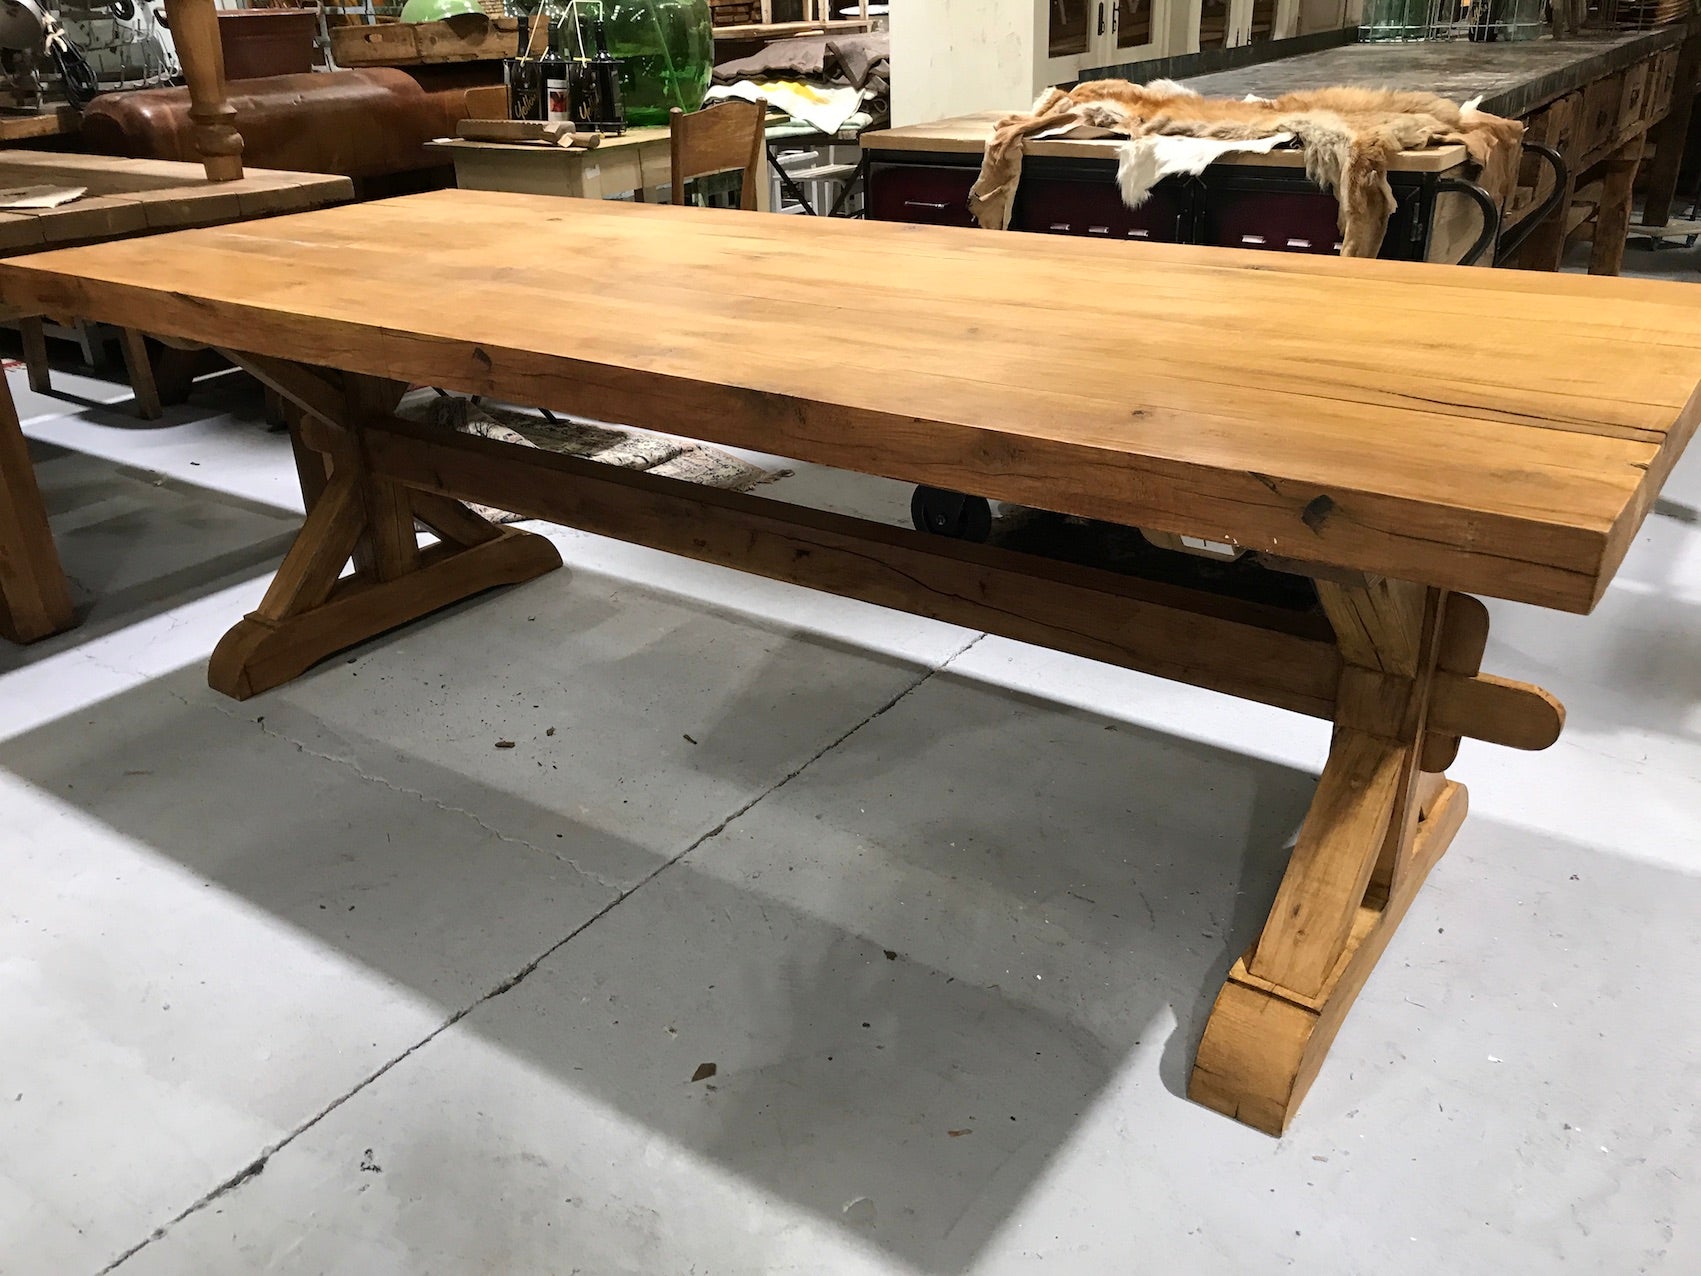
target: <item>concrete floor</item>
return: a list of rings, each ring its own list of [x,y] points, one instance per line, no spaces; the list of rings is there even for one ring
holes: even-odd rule
[[[7,1273],[828,1273],[1695,1272],[1701,1269],[1701,1013],[1683,985],[1701,949],[1701,454],[1683,464],[1597,615],[1583,620],[1497,604],[1490,670],[1543,683],[1569,704],[1566,736],[1543,756],[1467,744],[1454,774],[1472,786],[1473,815],[1372,978],[1291,1134],[1278,1143],[1183,1100],[1192,1048],[1224,969],[1257,931],[1327,744],[1322,724],[1002,641],[552,528],[567,569],[405,630],[245,705],[207,691],[203,664],[218,635],[257,601],[300,512],[287,449],[234,380],[202,386],[195,406],[142,425],[109,383],[62,377],[88,404],[32,396],[12,374],[63,551],[88,616],[81,630],[26,650],[0,646],[0,1271]],[[902,520],[905,489],[806,470],[773,491]]]

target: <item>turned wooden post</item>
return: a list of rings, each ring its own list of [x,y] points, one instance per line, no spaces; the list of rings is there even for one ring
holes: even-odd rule
[[[210,181],[235,181],[243,177],[241,156],[243,141],[233,122],[236,112],[227,100],[222,51],[215,0],[166,0],[167,19],[188,85],[191,99],[190,118],[194,126],[195,142]]]

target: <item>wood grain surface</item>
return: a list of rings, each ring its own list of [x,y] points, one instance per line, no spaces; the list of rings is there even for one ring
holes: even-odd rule
[[[1701,294],[1680,284],[1448,268],[1424,265],[571,201],[490,192],[448,191],[38,255],[0,264],[6,301],[347,370],[507,398],[891,477],[1573,611],[1594,605],[1701,414]]]

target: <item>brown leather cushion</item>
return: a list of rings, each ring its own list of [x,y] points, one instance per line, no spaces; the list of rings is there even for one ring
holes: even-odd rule
[[[406,72],[392,68],[369,68],[248,79],[226,86],[244,142],[243,162],[253,167],[371,177],[442,167],[445,161],[422,147],[425,140],[454,134],[456,123],[466,115],[464,86],[428,91]],[[105,94],[92,101],[84,112],[81,131],[84,144],[96,153],[197,162],[186,87]]]

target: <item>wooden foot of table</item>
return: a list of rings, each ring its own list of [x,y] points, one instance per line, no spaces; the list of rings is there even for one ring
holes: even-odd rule
[[[1275,1136],[1284,1132],[1316,1075],[1341,1023],[1426,876],[1456,833],[1467,811],[1465,790],[1424,766],[1450,762],[1458,740],[1438,727],[1447,693],[1436,694],[1440,676],[1477,671],[1487,636],[1486,612],[1476,600],[1389,581],[1371,581],[1359,589],[1319,582],[1319,594],[1335,630],[1343,662],[1336,698],[1334,739],[1316,794],[1262,933],[1254,946],[1231,970],[1211,1013],[1197,1053],[1188,1093],[1197,1101]]]
[[[1442,782],[1416,828],[1408,870],[1395,894],[1368,898],[1356,912],[1349,938],[1335,968],[1316,997],[1299,997],[1252,975],[1245,957],[1235,962],[1215,1003],[1195,1059],[1188,1093],[1195,1101],[1274,1136],[1284,1132],[1317,1074],[1341,1024],[1428,874],[1462,824],[1468,806],[1465,786],[1435,777]]]
[[[19,644],[34,641],[71,627],[75,621],[68,585],[57,555],[9,386],[0,378],[0,635]]]
[[[208,685],[240,701],[289,681],[327,657],[488,589],[524,582],[562,565],[554,544],[536,534],[496,526],[459,503],[434,493],[408,491],[371,472],[361,438],[363,413],[383,411],[384,384],[237,356],[238,361],[284,399],[309,515],[259,607],[220,639],[209,666]],[[439,536],[439,543],[421,551],[415,531],[416,519]],[[342,574],[352,558],[355,572]]]

